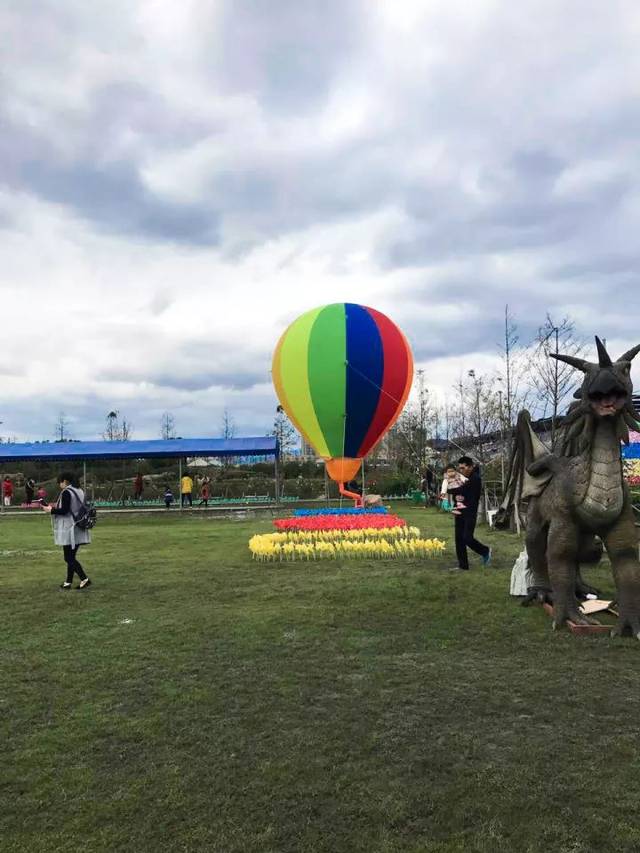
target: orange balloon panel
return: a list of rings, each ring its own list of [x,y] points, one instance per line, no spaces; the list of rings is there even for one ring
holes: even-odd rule
[[[330,478],[336,482],[341,483],[354,479],[360,469],[362,463],[361,459],[346,458],[343,457],[339,458],[332,458],[326,461],[326,469]]]

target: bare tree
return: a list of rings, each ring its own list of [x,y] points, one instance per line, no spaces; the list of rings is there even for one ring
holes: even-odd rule
[[[114,441],[119,440],[118,431],[119,433],[118,410],[111,410],[106,418],[106,426],[102,437],[107,441]]]
[[[176,436],[175,423],[175,419],[173,414],[169,412],[163,412],[161,419],[161,432],[160,432],[162,439],[167,440],[174,439]]]
[[[63,442],[70,440],[69,423],[65,413],[61,411],[56,422],[55,429],[56,441]]]
[[[122,416],[120,427],[120,440],[127,441],[131,439],[133,434],[133,425],[131,421],[127,420],[125,416]]]
[[[501,409],[502,420],[506,420],[507,424],[512,424],[514,415],[514,387],[515,383],[514,370],[514,351],[519,342],[519,337],[516,324],[507,304],[504,311],[504,337],[502,347],[502,378],[504,385],[504,405]]]
[[[494,432],[499,424],[499,400],[498,395],[494,390],[494,383],[491,377],[479,375],[473,369],[468,371],[469,382],[465,387],[465,398],[468,419],[471,425],[477,449],[477,457],[483,465],[486,460],[486,438],[488,434]]]
[[[512,439],[512,430],[519,412],[524,408],[528,408],[532,394],[531,384],[528,380],[530,372],[530,353],[521,343],[517,325],[507,303],[504,310],[504,337],[498,346],[501,357],[501,367],[497,378],[498,414],[503,446],[509,456],[511,451]]]
[[[544,325],[539,328],[533,343],[534,350],[530,359],[530,380],[540,403],[543,417],[551,416],[551,443],[554,448],[557,437],[557,420],[561,410],[568,402],[576,381],[575,372],[571,366],[549,357],[550,353],[561,353],[578,357],[584,349],[584,344],[576,335],[574,322],[568,317],[564,317],[558,324],[551,316],[547,314]]]
[[[516,321],[509,309],[509,305],[505,305],[504,316],[504,337],[499,347],[502,362],[499,380],[502,384],[503,408],[503,421],[511,427],[515,422],[519,411],[526,406],[531,393],[526,381],[528,362],[528,354],[525,348],[521,343]]]
[[[441,430],[446,441],[449,441],[453,433],[452,429],[454,421],[454,409],[450,400],[447,399],[442,406],[441,424],[442,424]]]
[[[225,408],[222,417],[221,426],[222,438],[227,439],[232,439],[235,435],[236,429],[234,420],[227,408]]]
[[[131,439],[133,430],[133,426],[131,422],[127,420],[125,416],[121,417],[118,410],[111,410],[106,417],[106,424],[103,436],[106,441],[126,441]]]
[[[222,438],[229,440],[235,436],[235,423],[227,408],[225,408],[221,420],[221,428]],[[233,465],[237,461],[235,457],[225,456],[223,459],[223,466],[227,468]]]
[[[384,453],[388,462],[394,466],[398,472],[410,470],[413,466],[411,461],[412,451],[410,438],[411,433],[410,415],[405,407],[405,409],[394,425],[389,431],[383,440],[384,448]]]
[[[276,437],[278,441],[281,457],[284,459],[292,452],[297,440],[297,432],[289,420],[281,406],[278,406],[273,428],[272,435]]]
[[[388,456],[396,463],[399,470],[411,471],[413,473],[423,473],[432,452],[429,443],[435,432],[438,419],[438,412],[431,404],[429,392],[425,382],[424,370],[417,370],[417,400],[407,405],[389,434],[387,441]]]
[[[466,408],[466,397],[465,384],[461,374],[455,388],[457,396],[457,405],[454,416],[452,419],[453,435],[462,439],[466,434],[467,430],[466,416],[465,418]]]

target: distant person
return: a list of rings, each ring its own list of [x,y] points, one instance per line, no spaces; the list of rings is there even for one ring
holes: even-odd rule
[[[134,480],[133,493],[134,491],[134,500],[142,501],[144,486],[144,481],[141,473],[138,472]]]
[[[2,486],[4,506],[11,507],[11,503],[14,492],[14,487],[12,482],[9,476],[5,476]]]
[[[423,491],[425,498],[425,505],[428,506],[431,504],[434,494],[435,488],[435,474],[432,468],[427,467],[421,483],[421,490]]]
[[[171,487],[167,486],[164,492],[163,498],[166,508],[166,509],[170,509],[171,505],[174,501],[174,496]]]
[[[35,481],[31,478],[27,478],[25,482],[25,500],[27,505],[32,504],[34,500],[35,486]]]
[[[187,473],[182,477],[180,486],[181,488],[181,505],[184,506],[187,502],[190,507],[192,504],[193,480]]]
[[[74,475],[68,472],[62,472],[56,480],[61,490],[55,505],[42,504],[43,511],[49,512],[52,517],[54,540],[55,544],[63,547],[63,554],[67,569],[66,579],[59,587],[64,590],[71,589],[74,574],[78,574],[79,584],[75,589],[85,589],[92,584],[77,558],[78,548],[91,542],[91,530],[83,530],[76,526],[76,518],[84,500],[84,492],[76,485]]]
[[[200,492],[200,497],[201,499],[199,505],[200,506],[208,507],[208,501],[210,497],[210,489],[209,482],[206,477],[202,484]]]
[[[491,548],[476,540],[474,536],[478,510],[482,492],[482,483],[479,471],[470,456],[463,456],[458,461],[458,470],[466,479],[465,484],[453,489],[449,488],[449,494],[453,494],[455,506],[453,511],[460,510],[455,515],[455,537],[458,566],[451,571],[469,571],[467,548],[480,555],[485,566],[489,564],[492,555]]]
[[[42,503],[46,502],[47,495],[46,490],[43,486],[40,486],[36,493],[36,497],[38,502]]]

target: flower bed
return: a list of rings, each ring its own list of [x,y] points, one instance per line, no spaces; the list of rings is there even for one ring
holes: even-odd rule
[[[298,517],[283,519],[275,519],[274,526],[280,531],[292,530],[336,530],[340,531],[366,529],[381,529],[407,526],[406,522],[397,516],[390,514],[374,514],[370,515],[324,515],[312,517]]]
[[[326,508],[308,509],[298,509],[294,510],[294,517],[310,517],[330,515],[380,515],[387,514],[388,511],[386,507],[360,508],[336,508],[324,507]]]
[[[387,529],[374,529],[342,531],[306,531],[257,535],[250,540],[249,545],[253,558],[262,562],[332,559],[373,559],[428,558],[444,552],[446,545],[442,540],[420,538],[419,528],[405,526]]]
[[[420,538],[420,529],[414,526],[408,527],[404,521],[403,524],[385,528],[377,528],[369,527],[365,528],[285,531],[261,535],[270,541],[282,543],[289,542],[329,541],[375,539]]]

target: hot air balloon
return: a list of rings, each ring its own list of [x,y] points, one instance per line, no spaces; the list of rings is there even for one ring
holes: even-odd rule
[[[356,499],[360,496],[344,491],[344,483],[355,477],[363,459],[378,443],[400,415],[410,391],[413,375],[413,359],[409,345],[403,333],[388,317],[372,308],[350,303],[336,303],[308,311],[293,322],[282,335],[273,356],[272,376],[277,394],[284,411],[308,443],[324,458],[329,476],[340,485],[340,492]]]

